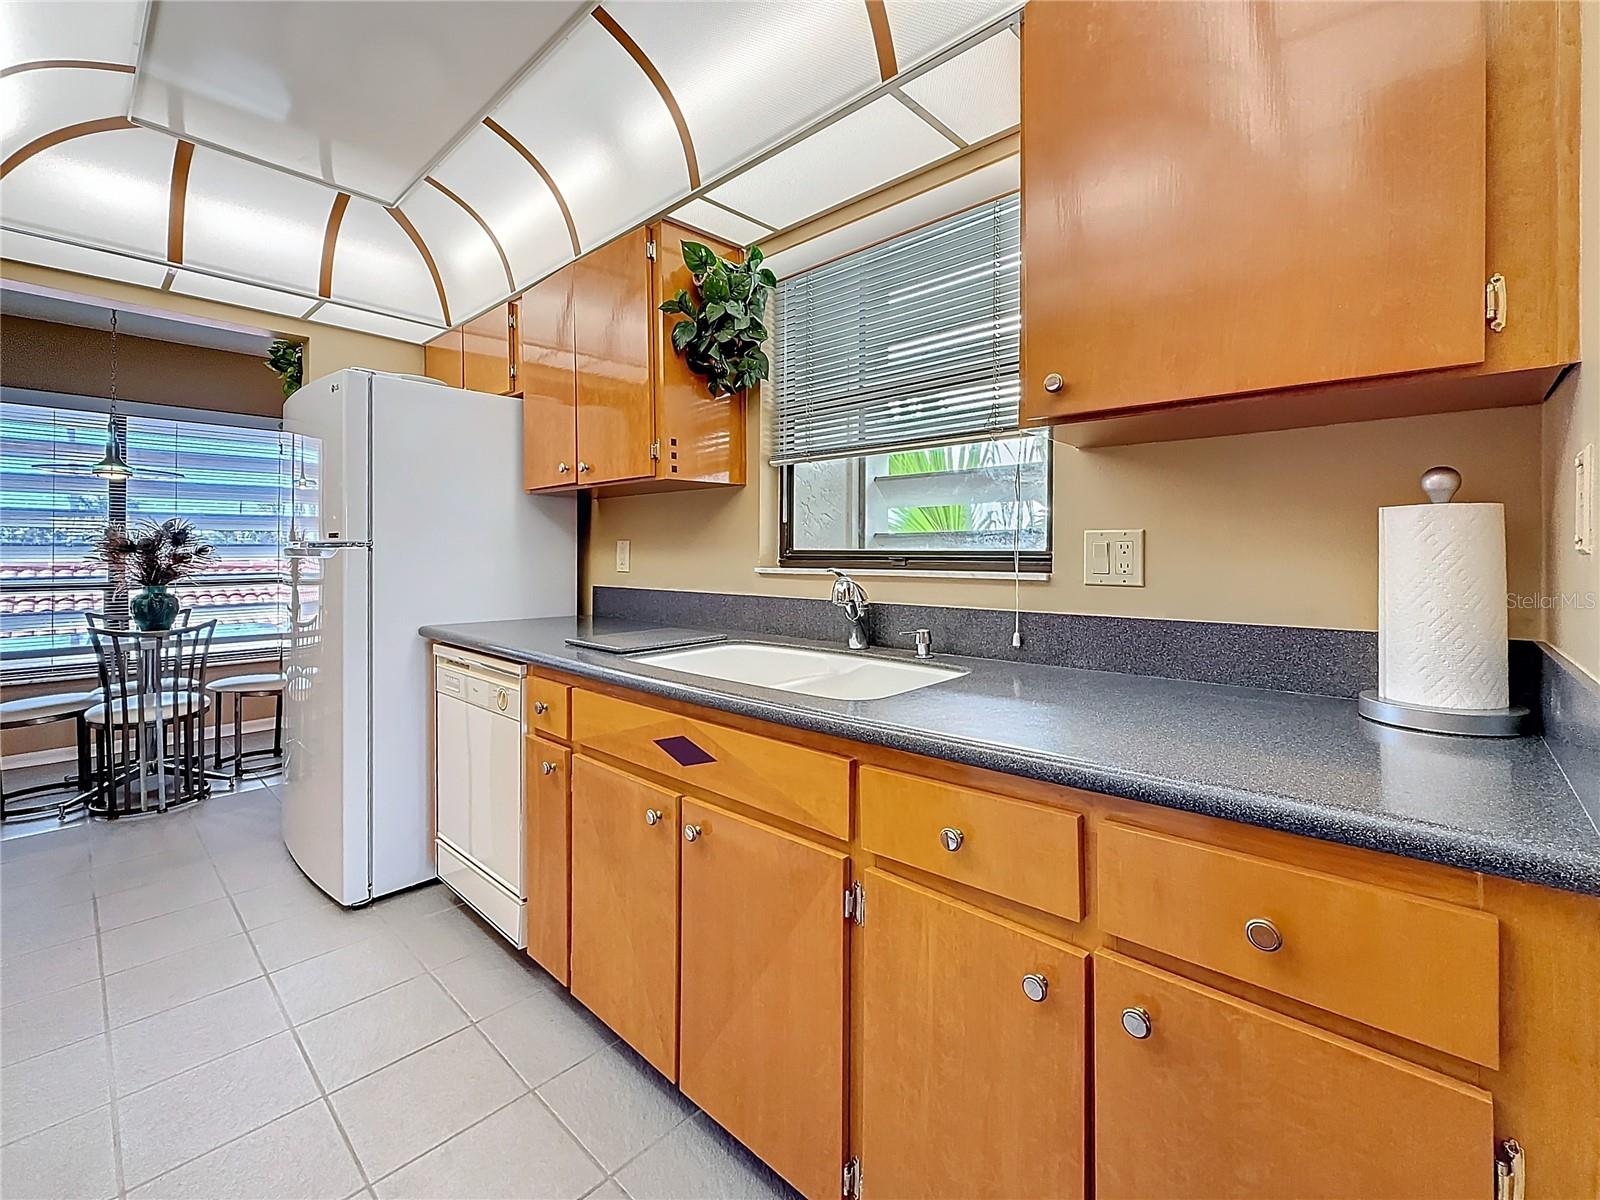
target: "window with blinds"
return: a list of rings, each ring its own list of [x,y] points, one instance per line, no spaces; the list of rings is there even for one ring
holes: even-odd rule
[[[126,618],[126,599],[117,595],[105,567],[92,558],[94,543],[109,521],[138,522],[182,517],[192,522],[214,550],[205,572],[173,590],[197,620],[216,618],[213,660],[269,658],[278,654],[287,625],[289,594],[281,547],[287,539],[292,499],[289,437],[277,429],[140,415],[118,417],[134,478],[120,484],[89,475],[89,467],[105,452],[105,412],[7,401],[0,405],[0,663],[8,680],[84,674],[92,670],[93,653],[84,618],[86,612]]]
[[[778,287],[773,462],[782,465],[956,443],[1019,427],[1020,199],[1014,193],[782,281]]]

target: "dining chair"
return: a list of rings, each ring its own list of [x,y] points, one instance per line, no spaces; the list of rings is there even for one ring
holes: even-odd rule
[[[77,753],[77,776],[6,790],[0,775],[0,823],[33,819],[54,810],[59,820],[64,821],[71,812],[82,807],[82,794],[90,787],[89,727],[85,719],[86,712],[96,701],[95,691],[68,690],[0,701],[0,731],[47,725],[71,720],[75,726]],[[19,806],[16,800],[60,792],[69,794],[49,800],[38,800]]]

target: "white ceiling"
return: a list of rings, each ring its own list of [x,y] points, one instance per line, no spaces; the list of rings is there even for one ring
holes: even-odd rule
[[[1022,0],[885,0],[878,29],[867,0],[518,0],[152,0],[4,0],[0,5],[0,256],[418,342],[497,304],[587,250],[665,211],[706,232],[745,244],[799,223],[1018,124],[1017,35],[1007,20]]]

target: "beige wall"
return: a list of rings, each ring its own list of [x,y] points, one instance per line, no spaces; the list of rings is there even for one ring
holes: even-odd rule
[[[1547,611],[1545,633],[1549,643],[1590,674],[1600,679],[1600,610],[1590,606],[1600,594],[1600,549],[1585,556],[1574,549],[1574,458],[1584,446],[1591,446],[1592,469],[1600,470],[1600,3],[1583,4],[1582,29],[1584,56],[1582,111],[1582,213],[1581,322],[1582,356],[1588,365],[1570,373],[1543,408],[1543,484],[1547,514],[1544,592],[1553,606]]]
[[[423,373],[423,347],[395,340],[132,285],[119,283],[8,260],[0,260],[0,278],[131,304],[266,329],[307,343],[305,377],[307,381],[346,367],[365,367],[395,373]]]

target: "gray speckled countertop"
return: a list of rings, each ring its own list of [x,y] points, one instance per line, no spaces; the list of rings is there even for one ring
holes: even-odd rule
[[[567,646],[565,637],[641,628],[636,623],[570,617],[422,627],[427,638],[602,682],[762,720],[1011,774],[1578,892],[1600,894],[1600,834],[1542,739],[1467,739],[1389,729],[1360,719],[1353,700],[945,655],[936,661],[967,670],[964,676],[883,700],[837,701],[717,680],[647,665],[625,656]],[[817,646],[777,636],[730,634],[728,640]],[[872,655],[906,659],[906,652],[874,649]]]

